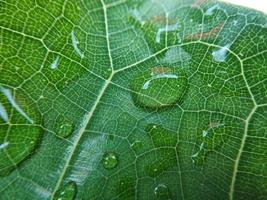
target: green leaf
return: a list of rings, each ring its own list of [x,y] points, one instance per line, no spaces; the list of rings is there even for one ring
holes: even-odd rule
[[[174,199],[266,199],[267,195],[267,32],[267,18],[265,14],[252,10],[215,1],[199,0],[93,0],[89,1],[3,0],[0,3],[0,199],[65,199],[102,200],[123,199],[157,200]]]

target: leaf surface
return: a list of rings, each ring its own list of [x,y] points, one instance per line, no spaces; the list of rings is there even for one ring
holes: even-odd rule
[[[137,0],[47,1],[15,1],[0,1],[0,189],[0,199],[91,199],[142,199],[266,199],[267,193],[267,47],[267,16],[256,11],[215,1],[169,0],[165,1],[155,0],[141,1]]]

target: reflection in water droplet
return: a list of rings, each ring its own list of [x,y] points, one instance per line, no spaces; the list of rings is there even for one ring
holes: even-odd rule
[[[204,14],[209,16],[214,14],[214,11],[220,8],[218,4],[217,4],[213,6],[206,10],[208,11],[204,12],[206,13]]]
[[[104,154],[102,158],[102,163],[105,169],[111,169],[116,167],[118,163],[117,155],[115,153],[111,152],[108,152]]]
[[[163,67],[155,67],[149,70],[146,70],[140,73],[134,78],[132,83],[133,93],[133,98],[136,103],[141,106],[154,108],[168,106],[172,105],[176,103],[181,100],[185,93],[188,85],[187,81],[187,77],[183,69],[179,68]]]
[[[231,44],[228,44],[223,47],[219,48],[219,49],[212,52],[213,59],[218,62],[225,62],[227,55],[230,45]]]
[[[74,34],[74,31],[72,31],[71,34],[72,45],[75,51],[81,58],[82,60],[84,57],[84,53],[82,52],[81,51],[78,47],[78,43],[79,43]]]
[[[52,64],[51,62],[50,68],[53,70],[57,68],[58,66],[59,56],[57,56],[55,60],[54,60]]]
[[[166,78],[173,79],[171,78],[178,79],[178,76],[173,74],[158,74],[156,75],[151,77],[151,79],[146,82],[145,83],[142,88],[143,89],[148,89],[149,85],[152,80],[163,78]]]
[[[4,106],[0,103],[0,116],[5,122],[9,122],[7,121],[9,120],[8,115]]]
[[[17,112],[19,112],[26,120],[32,124],[33,122],[33,121],[20,107],[16,102],[12,95],[11,91],[8,89],[1,87],[0,88],[1,91],[8,100],[9,102]]]
[[[163,200],[170,200],[171,198],[171,196],[169,190],[167,186],[163,184],[159,184],[154,190],[154,193],[156,197],[156,199]]]
[[[176,24],[167,25],[167,26],[163,28],[159,28],[156,35],[156,42],[159,43],[160,43],[161,37],[161,33],[166,32],[174,31],[178,29],[179,25],[179,22],[176,22]]]
[[[53,200],[74,200],[76,196],[77,192],[77,186],[75,182],[72,181],[68,183],[58,190],[56,192],[53,198]]]

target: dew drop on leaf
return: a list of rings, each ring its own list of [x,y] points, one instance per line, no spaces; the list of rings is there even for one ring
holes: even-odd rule
[[[61,137],[65,138],[70,136],[72,134],[74,127],[73,123],[69,120],[62,116],[59,116],[57,120],[56,119],[55,131],[58,136]]]
[[[186,91],[188,84],[187,76],[182,68],[166,67],[154,67],[154,68],[146,70],[136,75],[132,82],[133,98],[136,104],[143,107],[154,108],[164,107],[173,105],[176,103],[181,101]]]
[[[116,167],[118,163],[118,159],[116,154],[112,152],[107,152],[103,155],[102,159],[102,163],[104,168],[107,169],[111,169]]]
[[[169,189],[165,184],[159,184],[159,185],[155,187],[154,192],[154,193],[156,197],[156,199],[163,200],[169,200],[171,199]]]
[[[75,199],[75,198],[77,191],[77,186],[75,182],[72,181],[68,183],[58,190],[56,192],[53,198],[53,200],[71,200]]]
[[[143,143],[139,140],[135,140],[131,145],[131,148],[136,151],[137,150],[141,148],[142,144]]]
[[[72,131],[73,127],[72,124],[64,124],[60,126],[60,130],[59,130],[58,134],[64,137],[66,137],[70,135]]]

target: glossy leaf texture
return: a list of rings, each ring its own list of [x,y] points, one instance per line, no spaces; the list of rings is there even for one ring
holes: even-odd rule
[[[252,10],[216,1],[200,0],[61,0],[54,1],[39,0],[0,0],[0,199],[41,199],[126,200],[229,199],[266,199],[267,195],[267,19],[265,14]]]

